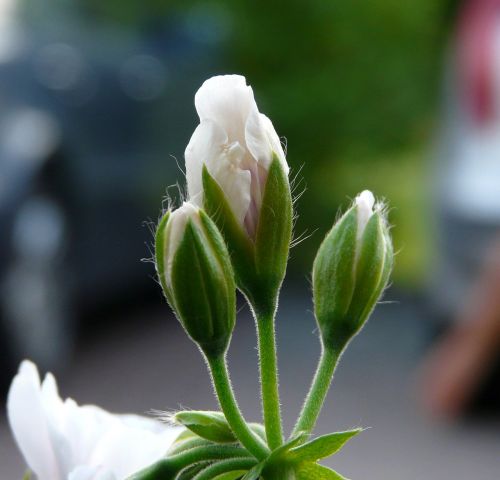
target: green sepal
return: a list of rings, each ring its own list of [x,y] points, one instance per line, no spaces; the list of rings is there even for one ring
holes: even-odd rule
[[[172,309],[175,309],[173,299],[169,292],[165,279],[165,263],[164,259],[165,251],[165,237],[166,227],[171,213],[169,209],[162,217],[157,227],[155,237],[155,265],[159,282],[162,287],[163,292],[168,302]]]
[[[28,470],[24,473],[23,480],[31,480],[32,476],[32,472],[29,470]]]
[[[274,154],[269,168],[255,239],[251,239],[235,217],[223,191],[204,164],[202,172],[204,208],[215,222],[225,238],[231,257],[235,273],[236,284],[255,308],[266,313],[273,312],[277,299],[277,295],[285,274],[291,238],[293,219],[292,199],[288,178],[278,157]]]
[[[349,480],[344,477],[335,471],[321,465],[313,463],[304,463],[299,466],[296,470],[296,479],[299,480]]]
[[[357,215],[357,208],[351,208],[334,226],[326,236],[319,249],[314,262],[313,271],[313,285],[315,314],[325,345],[338,351],[342,349],[354,333],[354,328],[350,320],[347,316],[355,288],[355,281],[353,267],[356,255]]]
[[[262,468],[261,472],[265,478],[273,479],[278,478],[285,480],[294,480],[294,469],[288,459],[289,451],[298,445],[304,442],[308,435],[302,432],[301,432],[291,438],[281,446],[272,451],[268,458],[261,462]]]
[[[366,226],[361,239],[359,247],[359,257],[356,266],[355,276],[356,280],[356,287],[351,302],[351,306],[346,316],[356,323],[356,332],[363,326],[386,285],[390,271],[386,267],[390,266],[390,261],[386,247],[387,243],[386,237],[384,233],[384,221],[379,213],[375,211],[370,218]]]
[[[203,193],[203,205],[205,210],[215,223],[221,232],[228,246],[234,268],[236,283],[241,290],[247,294],[246,284],[255,282],[253,278],[255,271],[255,257],[254,245],[235,217],[231,208],[223,191],[217,182],[209,173],[206,165],[203,165],[202,171]]]
[[[231,429],[223,413],[211,411],[183,411],[176,413],[173,417],[174,421],[186,427],[200,437],[213,442],[222,443],[227,443],[236,442],[236,438]]]
[[[353,430],[333,433],[321,436],[297,447],[291,449],[288,453],[287,458],[294,462],[314,462],[320,459],[328,457],[336,453],[353,437],[360,433],[363,429],[355,429]]]
[[[197,436],[191,431],[187,429],[186,429],[181,430],[181,431],[173,442],[172,445],[176,445],[177,444],[185,441],[189,439],[196,438]]]
[[[259,280],[252,288],[252,295],[257,308],[269,310],[273,308],[286,271],[291,240],[293,219],[293,208],[289,180],[277,155],[273,153],[273,158],[269,168],[255,239],[255,254],[256,276]]]
[[[187,222],[183,237],[178,246],[172,262],[171,278],[172,284],[172,295],[175,299],[175,309],[181,323],[190,336],[208,356],[218,356],[226,351],[234,326],[236,311],[235,285],[231,267],[229,257],[222,238],[210,219],[200,210],[201,227],[195,226],[190,218]],[[204,231],[200,232],[203,227]]]

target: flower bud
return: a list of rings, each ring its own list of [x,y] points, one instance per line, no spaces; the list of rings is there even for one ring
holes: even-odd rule
[[[382,205],[375,205],[373,194],[365,190],[356,199],[353,205],[332,228],[319,248],[313,267],[313,286],[315,313],[325,347],[335,349],[339,354],[354,335],[358,333],[366,321],[387,284],[393,264],[393,249]]]
[[[189,202],[185,202],[180,208],[172,212],[167,212],[161,220],[156,233],[156,266],[159,279],[167,299],[182,325],[192,339],[197,343],[207,356],[218,356],[226,351],[235,323],[236,306],[234,278],[228,252],[222,237],[214,223],[201,209]]]
[[[235,75],[213,77],[205,82],[195,96],[195,105],[200,118],[200,122],[185,151],[188,192],[191,201],[204,208],[217,224],[223,234],[231,253],[238,286],[254,303],[267,304],[274,299],[285,274],[292,228],[292,204],[288,174],[289,170],[279,138],[270,120],[258,111],[251,87],[246,85],[245,77]]]

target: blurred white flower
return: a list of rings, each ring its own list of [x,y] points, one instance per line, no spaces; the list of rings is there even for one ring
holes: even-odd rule
[[[205,164],[211,176],[217,181],[226,196],[236,218],[250,237],[254,237],[258,220],[268,172],[274,153],[280,161],[287,174],[288,167],[280,141],[270,119],[258,111],[251,86],[246,85],[245,77],[237,75],[215,76],[204,82],[195,96],[195,105],[200,119],[200,123],[193,134],[185,152],[187,185],[190,200],[203,206],[202,168]]]
[[[63,401],[60,397],[54,377],[49,372],[41,384],[37,367],[31,362],[26,360],[21,363],[18,374],[14,378],[9,391],[7,403],[7,415],[15,439],[29,467],[38,480],[121,480],[154,462],[164,455],[179,431],[165,426],[155,420],[133,415],[114,415],[92,405],[78,406],[75,401],[69,398]]]

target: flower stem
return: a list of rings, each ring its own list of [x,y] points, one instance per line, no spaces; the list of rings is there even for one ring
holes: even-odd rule
[[[262,398],[262,405],[267,441],[272,451],[283,443],[283,435],[280,408],[280,403],[278,383],[277,354],[276,350],[274,314],[268,315],[262,315],[256,312],[256,322],[257,326],[260,366],[260,375]]]
[[[293,431],[292,435],[296,435],[300,432],[304,432],[308,434],[313,430],[320,413],[330,387],[337,364],[340,356],[339,353],[329,348],[325,348],[322,343],[322,351],[320,359],[313,381],[299,417]]]
[[[270,451],[260,438],[249,428],[242,415],[236,400],[231,384],[226,361],[224,354],[216,357],[207,357],[207,361],[210,369],[214,386],[220,405],[233,432],[244,447],[258,459],[262,460],[268,456]]]

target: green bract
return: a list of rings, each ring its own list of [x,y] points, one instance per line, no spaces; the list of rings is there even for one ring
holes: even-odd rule
[[[227,249],[221,235],[213,222],[202,210],[185,203],[181,208],[173,212],[167,212],[160,223],[156,235],[156,262],[158,275],[166,297],[181,323],[189,335],[200,347],[207,356],[216,356],[226,351],[234,327],[236,310],[235,286],[233,273]]]
[[[386,221],[380,209],[371,212],[366,224],[360,227],[361,205],[354,205],[334,226],[327,235],[320,247],[315,260],[313,270],[313,286],[315,313],[324,345],[338,352],[342,351],[346,344],[363,326],[387,284],[393,263],[393,251]]]
[[[183,425],[197,435],[205,439],[220,443],[226,443],[235,442],[236,438],[229,425],[225,417],[221,412],[205,411],[183,411],[177,413],[173,416],[173,420],[177,423]]]
[[[293,217],[291,192],[288,178],[278,157],[274,155],[268,173],[255,238],[250,238],[236,219],[224,193],[204,165],[202,172],[204,208],[218,226],[226,241],[231,255],[237,285],[257,310],[268,312],[273,310],[279,290],[285,275],[291,238]]]

